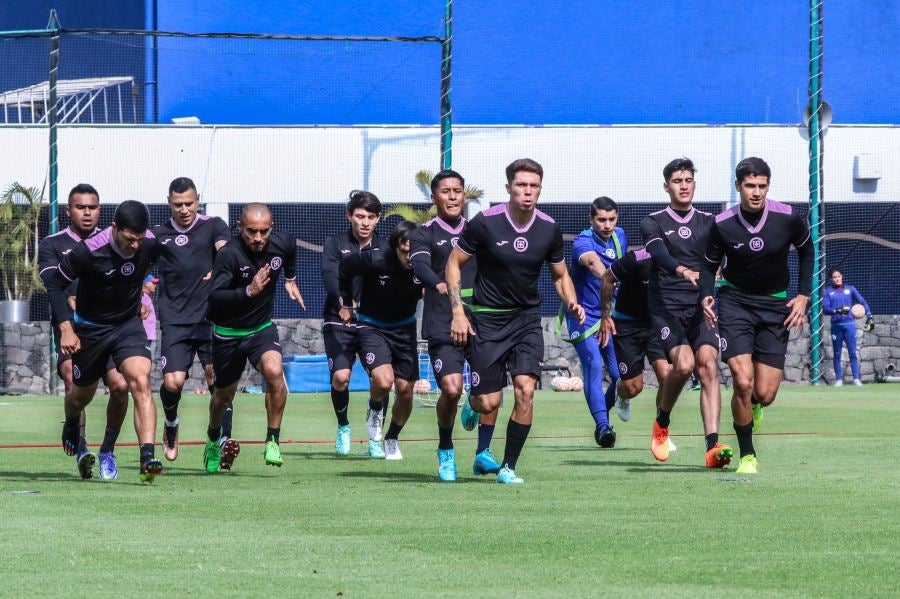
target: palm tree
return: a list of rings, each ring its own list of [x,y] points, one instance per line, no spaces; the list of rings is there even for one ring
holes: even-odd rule
[[[35,291],[44,289],[39,275],[37,246],[39,239],[38,223],[44,201],[43,190],[33,187],[26,187],[14,181],[0,196],[0,287],[3,293],[2,300],[29,300]]]
[[[417,224],[425,223],[436,215],[436,208],[432,205],[427,208],[417,208],[410,204],[394,204],[385,212],[384,217],[397,216]],[[431,182],[434,176],[433,172],[425,169],[416,172],[415,179],[416,185],[422,193],[426,201],[430,201],[431,195]],[[464,190],[465,203],[474,200],[480,200],[484,195],[484,191],[474,185],[466,184]]]

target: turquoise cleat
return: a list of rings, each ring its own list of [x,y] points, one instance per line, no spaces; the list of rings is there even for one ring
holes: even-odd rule
[[[470,396],[467,392],[460,415],[460,420],[463,427],[467,431],[472,431],[477,427],[479,419],[479,413],[473,410],[469,400]]]
[[[439,465],[438,470],[439,480],[451,482],[457,480],[457,468],[455,460],[455,449],[450,449],[444,450],[438,449],[437,453]]]
[[[337,456],[347,456],[351,450],[351,427],[349,424],[343,426],[339,425],[337,428],[335,444],[335,451]]]
[[[473,465],[473,473],[476,475],[485,475],[498,473],[501,469],[500,465],[497,463],[492,454],[490,448],[488,448],[476,455]]]
[[[380,458],[382,459],[386,457],[382,442],[371,440],[371,438],[368,442],[367,455],[373,458]]]

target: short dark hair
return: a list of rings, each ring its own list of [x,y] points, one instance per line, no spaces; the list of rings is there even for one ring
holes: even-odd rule
[[[836,273],[841,274],[843,277],[843,273],[841,269],[837,267],[834,267],[829,270],[828,277],[831,278]]]
[[[598,211],[614,211],[618,212],[618,208],[616,202],[607,196],[602,196],[593,200],[591,207],[591,211],[590,215],[591,217],[595,216]]]
[[[430,186],[432,194],[436,192],[439,184],[442,180],[450,178],[457,178],[464,187],[465,185],[465,179],[457,172],[450,169],[443,169],[434,175],[431,181]]]
[[[193,180],[187,177],[178,177],[170,183],[168,192],[169,194],[176,193],[183,193],[192,190],[196,193],[197,189]]]
[[[147,230],[149,226],[149,213],[147,208],[143,203],[133,200],[127,200],[118,205],[116,209],[113,222],[118,230],[127,229],[135,233],[141,233]]]
[[[362,190],[354,190],[349,193],[349,200],[346,206],[347,213],[352,214],[358,207],[368,212],[378,215],[382,214],[382,206],[380,201],[376,195],[370,192]]]
[[[542,166],[537,162],[531,159],[526,158],[524,159],[518,159],[509,164],[506,169],[506,173],[507,183],[512,182],[517,172],[522,171],[536,173],[542,179],[544,174]]]
[[[760,158],[754,157],[750,157],[742,160],[736,165],[735,172],[736,182],[740,184],[746,177],[753,176],[764,176],[771,180],[771,170],[768,164]]]
[[[679,158],[671,161],[664,167],[663,172],[665,182],[668,182],[672,174],[681,171],[688,171],[693,175],[696,171],[694,164],[689,158]]]
[[[407,241],[411,233],[416,229],[416,225],[410,221],[404,219],[397,224],[391,233],[388,239],[388,243],[391,249],[396,250],[403,241]]]
[[[70,192],[68,196],[68,202],[71,203],[74,195],[81,194],[86,194],[95,195],[99,199],[99,194],[95,188],[91,185],[86,183],[80,183],[73,187]]]

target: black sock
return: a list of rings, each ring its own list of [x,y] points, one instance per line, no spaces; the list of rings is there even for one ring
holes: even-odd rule
[[[220,437],[221,428],[213,428],[209,427],[207,431],[207,435],[209,440],[213,441],[217,441]]]
[[[349,390],[338,391],[333,388],[331,390],[331,398],[334,411],[339,426],[347,426],[349,423],[347,412],[349,403]]]
[[[478,454],[489,448],[494,433],[495,425],[479,424],[478,427],[478,438],[476,452]]]
[[[105,431],[104,438],[100,448],[100,453],[111,453],[114,451],[116,442],[120,433],[120,428],[115,428],[107,427]]]
[[[280,436],[280,428],[267,427],[266,441],[273,440],[276,444],[280,442],[279,440]]]
[[[660,427],[664,428],[668,428],[670,423],[670,416],[671,412],[663,410],[660,407],[657,412],[656,420]]]
[[[80,415],[70,418],[66,417],[64,424],[65,428],[70,431],[77,431],[80,427]]]
[[[140,463],[143,464],[150,460],[154,458],[155,450],[153,443],[145,443],[140,445]]]
[[[531,425],[520,424],[510,419],[508,423],[507,430],[506,444],[503,461],[503,465],[513,470],[515,469],[517,462],[530,430]]]
[[[382,403],[382,417],[386,420],[387,413],[389,405],[389,401],[390,395],[388,394],[384,399]]]
[[[739,446],[739,450],[742,457],[746,455],[755,455],[752,439],[752,428],[753,426],[752,421],[750,423],[743,425],[734,424],[734,429],[736,433]]]
[[[181,395],[180,391],[175,392],[169,391],[163,383],[160,387],[159,392],[160,399],[166,420],[170,422],[175,422],[178,417],[178,406],[180,401]]]
[[[387,432],[384,436],[384,439],[398,439],[400,433],[404,425],[398,425],[393,419],[390,424]]]
[[[438,449],[443,450],[448,450],[454,448],[452,438],[453,427],[445,428],[438,426],[439,436],[439,442]]]
[[[368,404],[370,410],[375,411],[384,410],[386,401],[385,403],[382,398],[377,400],[374,398],[370,398]]]
[[[224,437],[231,438],[232,434],[233,410],[233,404],[229,403],[225,410],[223,414],[222,421],[222,436]]]
[[[718,433],[711,433],[705,436],[706,448],[707,451],[711,450],[718,442],[719,437]]]

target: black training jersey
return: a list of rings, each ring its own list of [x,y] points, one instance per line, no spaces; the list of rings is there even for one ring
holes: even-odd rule
[[[657,299],[669,307],[684,307],[693,306],[698,303],[699,291],[691,282],[675,275],[675,270],[680,265],[700,273],[705,266],[705,254],[714,218],[711,214],[691,208],[684,217],[675,212],[670,206],[665,209],[648,215],[641,222],[641,231],[645,247],[652,256],[654,267],[651,274],[649,287],[651,296]]]
[[[747,220],[755,215],[745,215],[738,204],[716,216],[706,256],[708,273],[704,278],[704,295],[712,294],[711,275],[725,258],[722,276],[728,284],[732,285],[747,293],[765,295],[784,292],[788,287],[790,276],[788,261],[789,250],[792,245],[797,249],[799,261],[799,293],[805,295],[810,294],[813,253],[808,227],[803,219],[794,213],[790,206],[773,200],[767,200],[755,226]]]
[[[112,228],[108,228],[72,247],[72,251],[62,256],[55,275],[48,283],[47,288],[52,310],[60,321],[74,319],[66,300],[66,289],[77,279],[77,285],[75,321],[87,324],[108,325],[120,324],[139,313],[144,279],[156,255],[156,240],[151,231],[147,231],[144,239],[135,253],[129,256],[123,255],[115,243]]]
[[[340,288],[345,306],[352,300],[352,285],[353,277],[360,277],[362,282],[361,292],[356,313],[358,321],[384,327],[399,326],[415,322],[416,304],[422,296],[422,284],[412,271],[400,263],[395,251],[391,249],[385,241],[379,241],[378,245],[370,244],[355,254],[350,255],[341,262]]]
[[[425,283],[425,289],[422,334],[425,339],[449,339],[452,316],[448,294],[441,294],[434,289],[437,284],[445,282],[445,268],[450,255],[465,228],[468,221],[464,217],[454,226],[436,217],[415,230],[410,237],[410,256],[413,262],[416,275]],[[463,267],[461,285],[462,289],[471,289],[474,282],[476,267],[476,259],[471,259]]]
[[[38,252],[39,273],[45,285],[49,286],[50,282],[55,276],[62,258],[73,250],[79,244],[83,241],[81,237],[69,227],[55,234],[45,237],[40,241]],[[67,297],[76,295],[77,289],[77,279],[66,288],[65,293]],[[55,312],[51,308],[51,322],[52,326],[58,326],[59,320]],[[89,236],[95,235],[99,230],[95,228]]]
[[[264,324],[273,317],[275,296],[279,275],[283,272],[286,281],[294,280],[296,273],[296,242],[293,236],[283,233],[273,233],[261,253],[251,251],[240,236],[232,238],[217,254],[214,263],[207,319],[215,325],[237,329],[251,329]],[[257,296],[251,297],[247,294],[247,289],[258,271],[267,263],[270,267],[270,281]]]
[[[351,255],[357,254],[360,249],[359,243],[353,235],[352,230],[348,228],[345,232],[327,238],[324,244],[321,265],[322,278],[326,292],[326,298],[323,308],[323,322],[341,322],[339,314],[340,306],[340,268],[342,260]],[[352,298],[358,305],[361,289],[361,280],[357,278],[353,282]],[[378,236],[372,238],[370,244],[376,245],[380,243]]]
[[[609,267],[613,275],[618,282],[618,291],[614,306],[614,316],[624,316],[633,319],[650,319],[650,313],[648,303],[648,284],[653,268],[651,256],[645,248],[637,251],[629,251],[621,258],[612,263]]]
[[[473,305],[504,309],[521,310],[539,308],[541,300],[538,290],[538,280],[542,263],[565,264],[562,234],[559,226],[551,217],[535,208],[531,221],[521,227],[515,224],[509,216],[507,204],[502,204],[481,212],[472,219],[459,239],[457,247],[466,254],[477,257],[477,268],[473,290]]]
[[[194,222],[187,228],[182,228],[172,219],[151,229],[158,240],[158,254],[157,267],[160,280],[158,291],[157,307],[161,324],[183,325],[203,322],[206,316],[211,285],[211,273],[216,253],[215,243],[231,239],[228,227],[222,219],[198,214]]]

